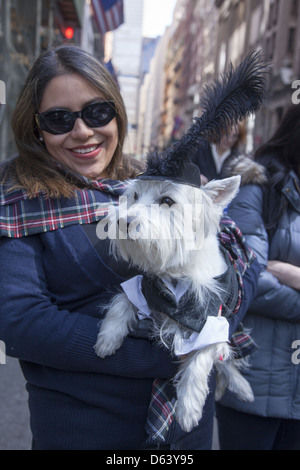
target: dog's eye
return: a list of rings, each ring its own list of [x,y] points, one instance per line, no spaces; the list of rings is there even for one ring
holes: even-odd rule
[[[174,200],[173,200],[169,197],[163,197],[160,202],[160,204],[167,204],[169,207],[173,205],[174,204],[175,204]]]
[[[135,201],[138,200],[138,196],[137,193],[134,193],[134,199]]]

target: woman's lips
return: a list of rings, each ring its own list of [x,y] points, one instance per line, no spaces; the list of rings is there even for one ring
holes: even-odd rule
[[[101,148],[100,145],[102,144],[93,144],[95,145],[90,144],[85,146],[80,146],[70,149],[70,152],[74,155],[79,158],[92,158],[96,156],[99,152]]]

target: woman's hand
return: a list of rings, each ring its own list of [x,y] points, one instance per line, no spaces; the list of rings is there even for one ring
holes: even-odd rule
[[[300,267],[295,266],[291,264],[280,261],[274,260],[272,261],[268,261],[267,271],[274,275],[278,279],[280,283],[288,286],[300,291]]]

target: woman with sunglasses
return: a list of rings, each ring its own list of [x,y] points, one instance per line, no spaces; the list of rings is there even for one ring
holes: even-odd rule
[[[178,369],[178,363],[168,352],[149,341],[147,322],[141,321],[138,328],[131,332],[118,351],[112,356],[100,360],[94,351],[101,315],[100,306],[106,304],[122,282],[136,274],[125,264],[118,263],[109,256],[108,239],[99,240],[96,235],[96,223],[107,214],[108,205],[116,204],[124,189],[122,181],[138,172],[121,156],[127,125],[126,113],[118,87],[106,69],[90,55],[78,48],[63,46],[43,54],[32,67],[15,108],[12,125],[19,154],[2,168],[0,177],[0,255],[1,259],[0,282],[0,340],[5,342],[7,354],[19,359],[27,383],[34,449],[114,449],[172,449],[211,449],[214,407],[213,387],[207,400],[200,424],[190,434],[182,432],[176,422],[171,420],[164,402],[165,389],[161,390],[158,385],[173,377]],[[257,268],[247,270],[245,277],[244,312],[254,292],[258,273]],[[160,444],[147,439],[156,429]],[[164,392],[151,401],[153,391]],[[169,431],[164,439],[160,439],[162,431]],[[157,419],[157,423],[147,420],[151,416]]]
[[[176,365],[166,350],[160,349],[138,332],[130,336],[113,356],[101,360],[95,353],[94,347],[99,329],[100,305],[108,301],[111,294],[130,273],[129,268],[113,262],[108,255],[108,245],[104,243],[100,255],[92,237],[96,232],[96,223],[106,213],[108,205],[116,202],[125,185],[119,181],[132,175],[132,170],[123,160],[122,151],[127,125],[125,108],[117,85],[106,69],[91,56],[77,47],[61,46],[42,55],[32,67],[15,108],[12,124],[19,155],[5,165],[1,173],[0,252],[1,261],[0,284],[1,309],[0,314],[0,339],[5,342],[7,354],[19,359],[27,383],[33,440],[33,449],[138,449],[143,447],[147,438],[145,426],[153,382],[155,378],[171,378],[176,371]]]

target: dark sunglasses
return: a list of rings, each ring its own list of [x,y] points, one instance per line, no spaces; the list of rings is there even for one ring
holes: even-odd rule
[[[73,129],[76,119],[80,117],[89,128],[98,127],[102,127],[108,124],[116,115],[115,105],[113,101],[100,101],[89,104],[80,111],[74,112],[64,109],[56,109],[35,115],[36,121],[40,129],[55,135],[67,133]]]

